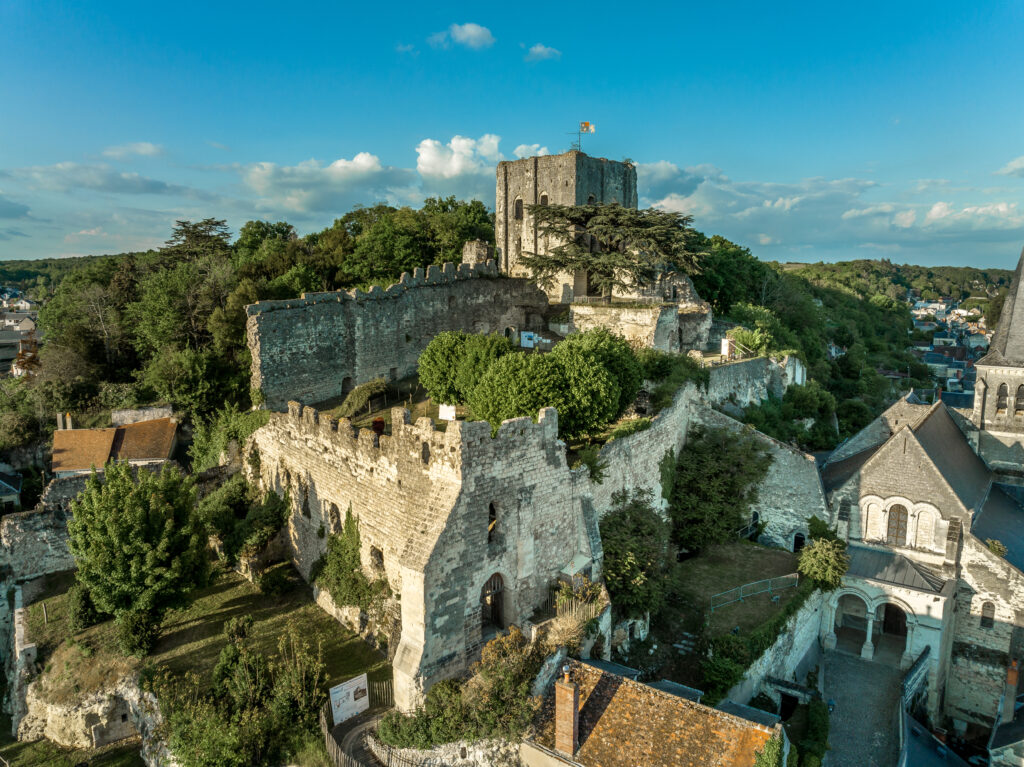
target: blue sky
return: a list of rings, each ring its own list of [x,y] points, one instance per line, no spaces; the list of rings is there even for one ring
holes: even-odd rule
[[[288,219],[302,234],[323,227],[356,203],[416,204],[429,194],[473,195],[493,207],[495,162],[535,152],[566,150],[575,123],[590,119],[598,130],[583,141],[587,153],[638,162],[641,203],[694,214],[696,228],[741,242],[765,259],[806,261],[886,257],[898,262],[1012,267],[1024,240],[1024,3],[685,3],[629,5],[604,3],[459,5],[310,3],[143,3],[0,0],[0,259],[115,252],[158,246],[177,218],[224,217],[235,230],[249,218]]]

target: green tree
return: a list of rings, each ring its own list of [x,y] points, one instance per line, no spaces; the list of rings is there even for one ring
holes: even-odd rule
[[[212,388],[208,353],[189,348],[179,349],[172,347],[165,347],[146,366],[141,376],[141,382],[152,390],[159,400],[169,403],[194,417],[209,410],[213,403],[211,402]]]
[[[468,336],[465,341],[461,357],[458,361],[454,382],[461,404],[468,401],[471,393],[494,361],[514,350],[510,340],[498,334],[481,335],[477,334]]]
[[[139,469],[137,480],[128,464],[108,462],[102,476],[95,472],[88,479],[84,490],[72,503],[73,516],[68,523],[70,549],[76,560],[76,580],[88,590],[89,596],[98,609],[119,619],[128,619],[130,614],[144,614],[155,626],[166,610],[182,604],[192,589],[205,583],[207,571],[204,534],[195,509],[195,490],[193,482],[174,467],[166,466],[158,473]]]
[[[671,560],[669,553],[669,525],[652,506],[650,492],[638,491],[631,495],[624,490],[612,495],[612,509],[600,520],[600,530],[604,559],[603,574],[615,609],[627,617],[639,617],[648,612],[655,615],[664,603]]]
[[[552,353],[557,356],[562,356],[574,349],[578,350],[592,357],[611,373],[619,387],[619,396],[613,417],[617,417],[633,403],[639,391],[643,376],[642,368],[629,342],[603,328],[596,328],[584,332],[571,335],[564,341],[556,346]]]
[[[461,331],[444,331],[433,337],[418,359],[418,373],[420,381],[433,401],[444,404],[454,404],[462,401],[460,389],[456,382],[459,366],[463,359],[469,336]]]
[[[798,565],[798,571],[811,579],[823,589],[834,589],[841,585],[841,580],[849,566],[849,556],[846,552],[846,546],[844,542],[838,540],[826,538],[818,538],[813,540],[801,550]]]
[[[773,461],[765,446],[750,432],[737,433],[729,429],[711,429],[697,428],[692,431],[678,457],[669,508],[669,513],[673,526],[673,541],[682,548],[696,550],[708,545],[735,540],[737,532],[750,522],[751,508],[758,498],[758,486]]]
[[[475,200],[467,202],[457,200],[454,195],[446,198],[427,198],[421,210],[429,225],[431,240],[439,262],[452,262],[457,263],[461,261],[463,246],[468,240],[481,239],[491,244],[494,240],[494,229],[492,216],[481,201]]]
[[[428,223],[418,212],[408,208],[402,208],[376,220],[359,236],[353,253],[345,260],[344,267],[346,273],[355,280],[364,282],[385,281],[395,279],[404,271],[412,272],[416,267],[424,267],[436,261],[436,252],[433,247]]]
[[[536,224],[539,240],[556,244],[544,253],[524,252],[519,260],[540,284],[550,284],[559,273],[585,271],[592,285],[608,298],[617,289],[628,289],[651,284],[660,270],[667,267],[686,272],[698,271],[703,252],[696,250],[697,235],[691,227],[692,216],[654,209],[639,210],[615,205],[564,206],[560,205],[530,205],[528,209]]]

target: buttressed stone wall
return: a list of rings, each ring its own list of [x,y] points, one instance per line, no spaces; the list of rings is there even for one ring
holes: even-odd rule
[[[394,380],[414,373],[419,355],[436,333],[449,330],[483,333],[544,329],[545,295],[528,280],[500,278],[493,260],[481,264],[446,264],[403,274],[399,282],[385,289],[376,286],[368,292],[359,291],[304,294],[301,299],[260,302],[247,307],[247,337],[252,359],[252,387],[262,391],[268,408],[281,411],[291,399],[317,404],[343,395],[356,385],[378,377]]]

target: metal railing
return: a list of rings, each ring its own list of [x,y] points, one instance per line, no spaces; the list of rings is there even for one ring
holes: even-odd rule
[[[738,601],[742,601],[746,598],[764,593],[773,594],[798,585],[799,576],[796,572],[788,575],[753,582],[711,596],[711,611]]]

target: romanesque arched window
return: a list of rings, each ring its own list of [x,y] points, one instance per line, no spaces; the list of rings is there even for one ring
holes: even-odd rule
[[[996,407],[996,412],[1005,412],[1007,408],[1008,392],[1008,386],[1003,382],[998,388],[997,392]]]
[[[545,206],[549,205],[549,201],[548,194],[544,193],[540,195],[540,205]]]
[[[1020,385],[1017,390],[1014,402],[1014,415],[1020,417],[1024,417],[1024,385]]]
[[[592,205],[596,203],[596,199],[594,195],[592,193],[588,198],[587,205]]]
[[[514,220],[523,220],[523,202],[521,198],[517,198],[514,203]]]
[[[889,511],[886,541],[887,545],[901,546],[905,546],[907,542],[907,534],[909,518],[908,510],[903,506],[898,504],[891,507]]]
[[[982,628],[994,628],[995,610],[994,603],[990,602],[985,602],[982,606],[980,624]]]

